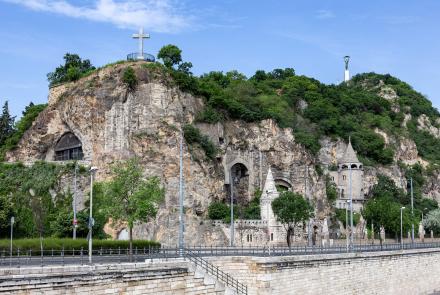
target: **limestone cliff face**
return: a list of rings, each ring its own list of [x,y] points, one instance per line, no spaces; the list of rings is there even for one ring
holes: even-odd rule
[[[134,231],[136,237],[155,238],[166,244],[176,244],[178,224],[179,137],[182,124],[192,122],[195,114],[203,107],[203,101],[167,85],[155,76],[154,70],[149,69],[142,63],[129,64],[134,68],[139,81],[135,91],[130,93],[121,81],[123,70],[129,65],[125,64],[102,70],[73,84],[69,84],[51,90],[48,108],[42,112],[20,141],[18,148],[8,153],[7,160],[30,162],[40,159],[54,161],[54,148],[61,136],[67,132],[73,132],[81,142],[84,154],[84,163],[98,167],[97,179],[102,180],[110,177],[110,165],[117,160],[138,156],[145,169],[145,176],[159,176],[166,189],[166,197],[155,220],[137,225]],[[245,176],[248,200],[252,198],[255,191],[261,189],[270,165],[277,180],[308,196],[318,207],[318,215],[323,216],[326,205],[324,183],[314,170],[314,160],[306,150],[296,143],[291,130],[281,129],[270,119],[259,123],[227,122],[223,124],[198,124],[199,129],[210,137],[220,150],[216,160],[207,160],[202,151],[193,147],[184,146],[184,158],[186,241],[191,244],[218,244],[227,243],[222,231],[212,226],[206,218],[208,205],[214,200],[228,199],[229,172],[234,165],[242,163],[247,171]]]
[[[54,161],[54,147],[65,132],[73,132],[81,142],[84,155],[84,163],[98,167],[97,180],[110,178],[110,167],[115,161],[136,156],[140,158],[146,176],[159,176],[166,190],[166,197],[155,219],[138,224],[134,230],[135,237],[152,238],[169,245],[176,245],[178,228],[179,141],[182,124],[193,122],[195,116],[203,107],[203,100],[180,91],[171,85],[155,69],[142,61],[117,65],[102,69],[84,79],[52,89],[49,98],[49,104],[22,138],[17,148],[7,154],[8,161],[32,162],[36,160]],[[207,160],[203,151],[195,147],[184,146],[185,236],[186,243],[211,245],[228,244],[223,232],[219,227],[214,227],[207,218],[207,208],[212,201],[228,199],[231,181],[234,177],[230,174],[234,167],[240,167],[241,179],[235,188],[245,200],[250,200],[257,189],[262,189],[270,166],[276,183],[288,187],[312,200],[316,207],[316,217],[321,220],[330,212],[326,198],[324,177],[318,175],[314,165],[334,164],[346,148],[345,142],[323,139],[320,155],[316,158],[295,141],[292,130],[279,128],[271,119],[256,123],[246,123],[239,121],[230,121],[220,124],[196,124],[199,129],[217,145],[219,152],[215,160]],[[366,167],[364,180],[366,189],[375,183],[377,173],[384,173],[392,177],[399,185],[402,176],[397,164],[387,168]],[[410,163],[419,160],[415,144],[403,140],[393,142],[399,144],[395,158]],[[123,70],[128,66],[135,68],[138,84],[135,91],[129,92],[122,81]],[[429,195],[438,199],[440,188],[432,180],[425,191]],[[87,193],[86,185],[82,186]]]

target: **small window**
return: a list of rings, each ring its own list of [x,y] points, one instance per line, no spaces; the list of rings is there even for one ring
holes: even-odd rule
[[[224,138],[223,137],[219,137],[218,140],[219,140],[219,144],[224,144]]]
[[[343,180],[346,180],[346,175],[343,175]]]
[[[270,239],[272,242],[274,238],[273,237],[273,233],[271,233],[270,238]]]
[[[252,242],[253,237],[251,233],[250,238],[250,242]]]
[[[332,181],[335,181],[335,177],[333,175],[332,177]]]

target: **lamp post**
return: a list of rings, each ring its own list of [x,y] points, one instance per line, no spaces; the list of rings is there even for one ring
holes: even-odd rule
[[[401,207],[400,210],[400,236],[401,248],[403,248],[403,211],[405,208],[406,207]]]
[[[91,167],[90,170],[90,175],[91,179],[90,184],[90,201],[89,208],[89,225],[88,223],[89,229],[89,239],[88,243],[89,253],[89,262],[91,265],[92,261],[92,228],[94,224],[94,221],[92,216],[93,200],[93,185],[94,173],[99,169],[95,167]]]
[[[411,237],[411,242],[414,243],[414,221],[413,202],[413,181],[412,176],[410,180],[411,190],[411,214],[412,220]]]
[[[237,176],[234,177],[234,179],[232,179],[232,169],[231,167],[230,182],[231,189],[230,193],[231,197],[230,201],[231,211],[231,217],[230,215],[231,220],[230,229],[231,233],[230,238],[230,246],[233,247],[234,245],[234,235],[235,237],[234,230],[234,208],[233,199],[234,195],[233,190],[233,186],[234,184],[238,184],[239,180]]]
[[[352,163],[349,163],[349,183],[350,207],[350,247],[352,250],[353,246],[353,235],[354,231],[353,226],[353,205],[352,186]]]
[[[346,213],[346,245],[347,253],[349,248],[349,243],[348,226],[348,209],[350,202],[350,200],[347,200],[346,203],[346,211],[345,209]]]
[[[13,237],[13,227],[15,220],[14,216],[13,215],[10,219],[10,266],[12,263],[12,259],[13,243],[12,245]]]
[[[77,183],[77,173],[78,167],[77,163],[75,163],[74,174],[74,185],[73,204],[73,238],[75,241],[76,237],[77,226],[76,203]]]

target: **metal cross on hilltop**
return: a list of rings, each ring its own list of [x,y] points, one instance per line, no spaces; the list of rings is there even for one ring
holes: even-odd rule
[[[139,39],[139,50],[138,57],[136,58],[143,60],[144,58],[144,48],[143,43],[144,39],[146,39],[150,38],[150,35],[148,34],[144,34],[143,29],[142,27],[141,27],[138,34],[134,34],[131,36],[135,39]]]

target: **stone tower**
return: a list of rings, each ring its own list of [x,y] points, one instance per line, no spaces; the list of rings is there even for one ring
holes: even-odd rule
[[[350,193],[353,200],[353,209],[359,212],[363,205],[364,200],[363,179],[363,164],[359,161],[355,152],[351,144],[351,140],[350,140],[342,157],[338,161],[338,170],[330,173],[330,174],[338,189],[338,198],[336,201],[336,208],[346,208],[348,204],[347,203],[350,199]]]

